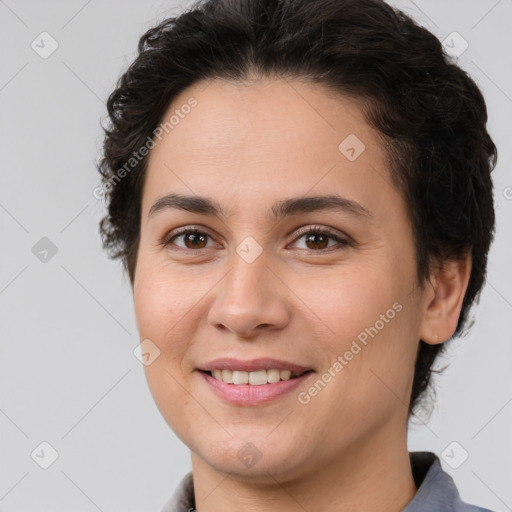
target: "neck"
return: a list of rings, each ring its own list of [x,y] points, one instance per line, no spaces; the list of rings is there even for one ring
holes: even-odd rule
[[[333,456],[329,461],[323,461],[308,474],[302,477],[288,480],[282,475],[275,477],[269,472],[265,472],[268,477],[265,483],[252,481],[234,473],[219,473],[196,454],[192,452],[192,467],[196,508],[197,512],[233,512],[246,509],[254,512],[276,510],[283,512],[302,512],[307,509],[324,512],[338,512],[342,510],[370,510],[378,512],[401,512],[413,498],[417,491],[413,476],[407,446],[406,430],[398,441],[395,430],[395,435],[377,443],[371,440],[356,449],[351,447]]]

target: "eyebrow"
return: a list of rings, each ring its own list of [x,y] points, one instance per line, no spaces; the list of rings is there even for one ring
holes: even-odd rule
[[[372,218],[373,214],[366,208],[356,201],[338,195],[332,194],[330,195],[323,195],[299,197],[294,197],[278,201],[271,207],[271,216],[275,221],[287,216],[320,211],[336,211],[359,217]],[[183,210],[198,214],[215,216],[219,218],[227,218],[227,214],[219,203],[207,197],[183,195],[171,193],[156,201],[151,207],[148,214],[148,219],[158,213],[166,210],[173,209]]]

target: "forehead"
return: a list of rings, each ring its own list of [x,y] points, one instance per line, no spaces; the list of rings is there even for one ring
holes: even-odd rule
[[[335,191],[362,203],[380,189],[383,195],[387,187],[393,195],[386,156],[375,131],[365,120],[359,104],[354,100],[334,93],[321,85],[282,79],[263,79],[248,83],[215,80],[196,83],[176,96],[163,117],[161,137],[155,140],[156,146],[150,151],[142,210],[147,213],[150,207],[148,195],[152,201],[172,190],[182,193],[212,196],[211,191],[228,199],[243,196],[243,204],[256,201],[262,204],[267,197],[306,195],[310,192],[323,193]],[[236,211],[236,205],[231,201],[231,211]]]
[[[242,149],[250,154],[251,147],[256,155],[260,148],[273,149],[277,157],[284,150],[295,150],[289,157],[311,154],[316,149],[318,154],[327,150],[329,155],[337,155],[340,141],[350,134],[354,134],[371,146],[375,135],[364,119],[361,109],[356,101],[332,92],[321,85],[281,79],[263,79],[250,83],[244,83],[220,80],[205,81],[194,84],[174,98],[163,118],[163,122],[172,118],[174,124],[163,135],[169,142],[174,141],[176,153],[193,150],[195,158],[218,158]],[[192,108],[186,107],[193,99],[197,104]]]

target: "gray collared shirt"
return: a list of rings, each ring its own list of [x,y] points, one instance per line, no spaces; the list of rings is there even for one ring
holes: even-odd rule
[[[468,504],[462,501],[451,476],[443,470],[438,457],[433,452],[409,452],[413,476],[418,489],[415,496],[402,512],[493,512],[488,509]],[[195,512],[195,505],[192,472],[188,472],[181,481],[171,497],[161,512]]]

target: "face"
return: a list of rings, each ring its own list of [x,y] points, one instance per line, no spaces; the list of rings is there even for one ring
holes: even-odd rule
[[[145,370],[152,394],[164,418],[199,461],[216,470],[264,480],[268,473],[284,478],[310,474],[350,456],[362,457],[403,441],[424,300],[416,285],[416,267],[411,226],[401,194],[392,186],[386,155],[375,132],[365,121],[355,100],[333,95],[319,85],[266,79],[247,85],[217,81],[198,83],[177,96],[164,117],[167,121],[177,110],[182,114],[151,151],[143,190],[140,241],[134,284],[134,304],[139,333],[151,355]],[[205,372],[215,369],[228,380],[234,378],[237,383],[224,383]],[[288,370],[303,374],[286,380]]]

